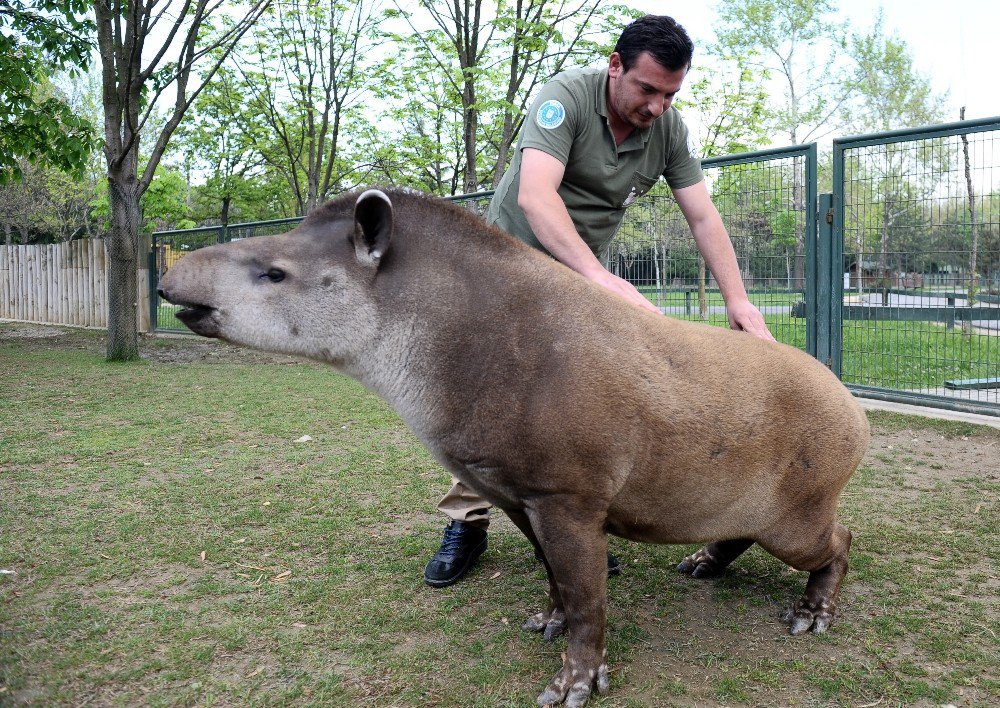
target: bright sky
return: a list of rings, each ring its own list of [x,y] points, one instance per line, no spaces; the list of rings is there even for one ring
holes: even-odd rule
[[[936,91],[949,91],[948,121],[958,121],[959,107],[966,106],[966,119],[1000,116],[1000,78],[997,74],[1000,63],[1000,40],[996,35],[1000,22],[1000,3],[995,0],[870,0],[832,0],[841,10],[841,15],[856,29],[869,29],[873,24],[877,7],[884,8],[886,32],[904,40],[910,49],[917,70],[930,78]],[[629,0],[628,4],[646,12],[671,15],[689,31],[696,45],[712,41],[716,2],[678,2],[674,0]]]

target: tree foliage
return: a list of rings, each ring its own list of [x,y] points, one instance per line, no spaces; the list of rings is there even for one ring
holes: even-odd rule
[[[416,144],[425,144],[439,135],[450,141],[433,152],[433,162],[419,164],[417,171],[434,175],[438,185],[455,184],[466,193],[496,186],[506,167],[526,109],[537,88],[551,76],[568,67],[606,60],[609,45],[633,11],[599,1],[531,0],[503,0],[499,2],[422,0],[418,10],[404,10],[399,2],[392,16],[403,22],[403,29],[389,34],[400,53],[387,59],[385,70],[390,77],[404,69],[432,79],[430,93],[403,78],[390,84],[393,91],[400,91],[407,109],[431,120],[403,118],[403,138],[416,138]],[[382,97],[391,101],[393,95],[383,90]]]
[[[348,2],[337,0],[289,0],[279,3],[263,16],[252,38],[240,45],[230,65],[245,100],[243,107],[229,107],[256,154],[285,178],[296,202],[296,212],[301,215],[339,191],[352,186],[352,176],[362,168],[344,157],[349,121],[360,118],[359,104],[369,88],[375,27],[379,18],[371,0]]]
[[[747,66],[768,74],[778,82],[771,126],[773,132],[785,134],[793,145],[813,141],[833,129],[846,95],[835,87],[846,85],[842,60],[843,34],[830,18],[836,8],[832,0],[721,0],[718,8],[719,20],[718,36],[720,45],[731,49],[746,58]]]
[[[22,160],[37,164],[46,163],[80,175],[90,154],[96,146],[95,134],[89,122],[75,113],[65,99],[54,90],[48,77],[57,70],[80,71],[89,64],[94,24],[86,15],[87,0],[3,0],[0,4],[0,184],[23,177]]]

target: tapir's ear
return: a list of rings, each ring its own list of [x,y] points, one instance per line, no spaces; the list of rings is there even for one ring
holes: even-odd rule
[[[362,264],[376,268],[389,247],[393,226],[393,209],[389,197],[381,191],[374,189],[363,192],[358,198],[354,209],[355,226],[354,241],[357,258]]]

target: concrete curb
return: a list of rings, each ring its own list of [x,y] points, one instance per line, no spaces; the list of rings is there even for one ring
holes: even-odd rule
[[[880,410],[909,415],[971,423],[1000,429],[1000,417],[962,412],[930,407],[899,403],[866,398],[858,396],[857,399],[865,410]]]

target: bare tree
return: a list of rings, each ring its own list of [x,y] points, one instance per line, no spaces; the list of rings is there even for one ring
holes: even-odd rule
[[[434,62],[460,100],[462,109],[464,173],[463,188],[466,193],[481,189],[479,162],[485,133],[491,133],[486,142],[495,153],[489,181],[495,188],[506,168],[511,146],[520,129],[522,117],[536,87],[569,64],[594,60],[599,56],[590,37],[606,35],[605,16],[601,0],[519,0],[485,3],[480,0],[421,0],[420,4],[446,41],[437,43],[430,33],[420,31],[411,14],[404,13],[398,1],[397,7],[410,24],[411,37]],[[484,131],[483,120],[497,123]],[[444,44],[450,49],[448,55],[439,50]]]
[[[137,270],[139,259],[140,200],[152,180],[156,168],[171,137],[188,108],[236,44],[272,1],[256,0],[232,3],[220,0],[95,0],[94,7],[102,72],[105,152],[111,217],[109,252],[109,296],[107,360],[138,359],[137,294]],[[159,100],[167,98],[168,89],[174,90],[174,98],[145,165],[139,165],[139,141]],[[230,7],[243,15],[214,32],[208,18],[223,16]],[[193,70],[207,62],[203,82],[196,86],[189,85]]]
[[[245,117],[250,121],[263,122],[269,130],[247,131],[247,135],[265,160],[287,180],[296,200],[298,213],[304,214],[333,193],[342,189],[351,169],[341,157],[345,119],[367,90],[365,63],[372,47],[371,34],[378,21],[374,3],[364,0],[348,3],[337,0],[287,0],[275,6],[262,23],[253,42],[237,51],[242,83],[251,98],[253,115]]]

